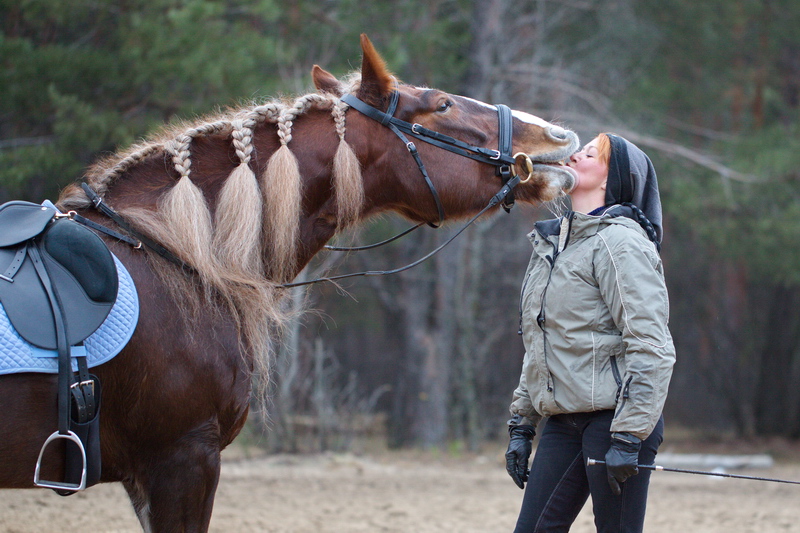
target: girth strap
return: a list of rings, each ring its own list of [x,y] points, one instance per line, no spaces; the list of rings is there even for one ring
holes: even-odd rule
[[[13,282],[14,277],[24,262],[27,252],[28,244],[24,243],[18,247],[14,258],[13,258],[11,263],[6,270],[0,277],[7,282]]]
[[[73,382],[70,387],[74,408],[73,420],[79,424],[84,424],[93,419],[95,415],[97,407],[97,399],[95,393],[95,381],[89,373],[86,357],[76,357],[78,368],[78,380]]]

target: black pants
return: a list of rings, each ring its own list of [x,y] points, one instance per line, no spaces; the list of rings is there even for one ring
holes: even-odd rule
[[[601,465],[587,466],[586,458],[603,460],[610,445],[610,425],[615,411],[609,410],[589,413],[559,415],[549,418],[541,435],[536,451],[515,532],[522,533],[567,532],[591,493],[595,523],[598,533],[637,533],[643,530],[650,471],[640,469],[638,474],[628,479],[622,486],[622,495],[614,496],[609,486],[605,467]],[[651,435],[643,442],[638,464],[654,464],[657,450],[662,441],[664,424],[662,416]]]

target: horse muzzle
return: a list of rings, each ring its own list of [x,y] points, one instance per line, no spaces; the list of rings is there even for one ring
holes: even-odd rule
[[[522,152],[515,153],[514,171],[520,176],[520,183],[524,184],[534,178],[548,182],[554,187],[558,189],[561,195],[570,194],[577,185],[578,177],[574,170],[566,165],[566,160],[579,148],[579,140],[577,135],[573,132],[557,126],[550,126],[546,131],[548,136],[564,147],[549,153],[533,155]]]
[[[553,125],[545,129],[548,137],[552,140],[556,142],[567,142],[571,132],[559,126]]]

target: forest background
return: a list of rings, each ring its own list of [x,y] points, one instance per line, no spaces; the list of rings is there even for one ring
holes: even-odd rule
[[[793,0],[309,0],[0,0],[0,199],[52,200],[98,156],[134,142],[163,124],[253,100],[309,91],[313,63],[341,76],[360,67],[359,33],[366,32],[400,79],[524,110],[575,129],[585,143],[601,130],[621,133],[650,153],[658,172],[665,212],[664,260],[671,301],[671,329],[679,356],[665,413],[670,423],[739,437],[774,436],[800,439],[800,263],[800,3]],[[519,287],[531,248],[525,236],[536,220],[552,216],[547,208],[520,207],[478,223],[433,260],[399,275],[296,290],[290,303],[312,309],[292,326],[276,360],[271,412],[253,417],[255,427],[269,427],[263,442],[276,451],[346,448],[361,434],[385,435],[390,446],[463,447],[471,449],[503,436],[509,400],[518,379],[524,349],[517,332]],[[456,224],[427,230],[367,255],[322,254],[302,275],[399,266],[418,258],[454,233]],[[371,242],[406,227],[408,222],[385,216],[348,237],[349,242]]]

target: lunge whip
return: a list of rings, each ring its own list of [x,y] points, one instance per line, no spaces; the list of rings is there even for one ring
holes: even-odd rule
[[[790,484],[795,484],[800,485],[800,481],[796,481],[761,477],[722,473],[718,472],[700,471],[673,468],[669,468],[657,465],[636,465],[641,469],[657,471],[671,472],[710,476],[761,481]],[[605,461],[587,458],[587,466],[600,465],[605,465]]]

